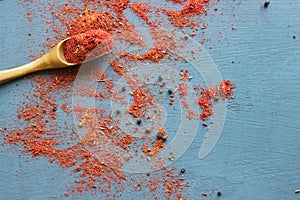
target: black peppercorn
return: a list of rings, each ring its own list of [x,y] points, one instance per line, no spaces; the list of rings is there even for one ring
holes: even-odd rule
[[[170,88],[168,91],[168,93],[170,96],[173,92],[174,91]]]
[[[222,194],[221,190],[220,192],[219,190],[217,193],[218,196],[221,196]]]
[[[142,122],[142,120],[140,119],[139,120],[138,118],[137,123],[139,126]]]
[[[269,6],[270,2],[269,0],[266,0],[264,4],[264,7],[267,8]]]
[[[161,134],[157,134],[157,138],[158,140],[163,139],[163,135]]]
[[[181,174],[184,174],[185,173],[185,169],[183,168],[180,170]]]

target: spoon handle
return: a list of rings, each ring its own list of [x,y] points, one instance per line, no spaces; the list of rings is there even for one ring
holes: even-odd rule
[[[42,70],[44,68],[48,65],[47,59],[46,59],[43,57],[42,57],[30,63],[26,64],[22,66],[16,67],[11,69],[3,70],[0,71],[0,85],[4,83],[20,77],[34,72]]]

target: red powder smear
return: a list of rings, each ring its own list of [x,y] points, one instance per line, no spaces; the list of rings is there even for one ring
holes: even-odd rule
[[[182,103],[183,103],[184,108],[189,109],[190,106],[189,105],[186,99],[183,99]]]
[[[187,93],[187,87],[186,83],[180,83],[178,89],[178,90],[180,97],[185,97]]]
[[[115,72],[119,75],[123,75],[125,71],[126,72],[128,70],[125,66],[123,62],[119,62],[119,61],[114,60],[111,62],[111,66]]]
[[[176,44],[172,41],[164,36],[161,36],[161,38],[158,38],[152,47],[145,53],[141,55],[136,54],[124,53],[121,56],[124,58],[135,60],[145,61],[150,60],[148,61],[158,62],[164,58],[168,53],[170,48],[175,48]]]
[[[203,111],[200,115],[200,119],[205,120],[211,115],[213,114],[212,105],[213,105],[211,101],[211,100],[218,99],[220,96],[223,100],[234,97],[233,96],[233,90],[235,87],[234,83],[233,85],[229,80],[223,80],[220,84],[220,85],[216,87],[212,87],[208,89],[203,88],[201,92],[201,96],[199,100],[198,99],[198,103],[200,107]]]
[[[110,32],[112,31],[119,26],[117,23],[114,23],[114,17],[112,13],[110,12],[98,12],[86,10],[86,11],[75,20],[69,21],[67,23],[68,30],[67,31],[67,36],[74,36],[88,31],[94,29],[101,29],[105,31]]]
[[[111,8],[116,12],[118,13],[118,17],[122,17],[123,13],[123,11],[127,8],[129,3],[130,3],[130,0],[111,0],[109,1],[105,1],[104,3],[107,7]]]
[[[193,27],[194,26],[192,20],[191,22],[190,18],[197,15],[202,15],[206,11],[204,7],[209,1],[210,0],[189,0],[186,4],[180,11],[172,10],[168,10],[163,8],[162,11],[169,16],[170,19],[172,24],[177,27],[183,28],[185,26],[189,26]]]
[[[70,113],[72,111],[70,110],[69,110],[67,105],[68,104],[64,103],[61,105],[61,109],[66,113]]]
[[[120,142],[120,144],[124,149],[128,149],[128,147],[133,141],[133,139],[131,135],[127,134],[125,137],[124,136]]]
[[[165,140],[166,140],[168,136],[166,132],[162,129],[160,129],[156,135],[158,139],[154,142],[152,144],[153,148],[151,150],[147,144],[143,144],[142,147],[142,151],[146,154],[150,156],[152,156],[158,153],[161,149],[165,147]]]
[[[145,14],[149,12],[150,12],[150,7],[146,4],[144,4],[140,2],[138,3],[136,3],[130,4],[129,9],[130,7],[133,11],[134,12],[140,17],[144,20],[147,21],[149,20],[149,17]]]
[[[72,86],[68,84],[64,85],[64,81],[71,83],[76,75],[66,71],[64,73],[58,74],[55,79],[59,82],[51,81],[51,78],[47,79],[40,77],[38,79],[38,84],[36,88],[42,88],[32,95],[33,99],[29,105],[24,105],[18,116],[21,119],[28,121],[23,129],[10,131],[5,135],[4,142],[10,144],[23,146],[22,152],[29,153],[34,157],[41,156],[48,158],[50,162],[56,162],[64,168],[68,168],[75,167],[72,172],[80,174],[75,182],[76,184],[75,190],[80,193],[87,190],[93,190],[101,184],[101,188],[111,188],[113,183],[120,184],[125,177],[119,170],[121,166],[118,155],[114,154],[105,155],[99,158],[86,149],[86,145],[93,144],[98,141],[104,141],[105,139],[102,135],[96,132],[96,122],[100,121],[105,130],[102,130],[107,134],[113,135],[115,130],[109,125],[113,120],[108,117],[103,115],[99,115],[99,119],[93,119],[92,114],[98,110],[89,109],[87,113],[77,109],[80,113],[84,113],[84,121],[82,125],[90,128],[92,132],[86,134],[84,138],[72,145],[63,148],[58,145],[76,141],[72,138],[73,132],[70,133],[71,138],[67,137],[66,132],[58,131],[62,129],[57,124],[56,119],[57,115],[56,110],[58,107],[54,97],[58,94],[59,88],[67,88]],[[130,140],[126,139],[124,144],[129,144]],[[106,189],[102,192],[108,192]],[[65,142],[63,138],[67,140]]]
[[[204,94],[206,89],[203,89],[203,93],[201,92],[202,95],[198,101],[198,103],[200,106],[200,108],[204,111],[200,114],[200,118],[203,120],[207,119],[209,116],[213,114],[212,107],[211,109],[212,103],[211,104],[210,99],[206,96]]]
[[[170,1],[174,3],[182,4],[183,5],[185,0],[166,0],[167,2],[171,2]]]
[[[137,45],[141,47],[147,47],[147,46],[144,40],[139,34],[140,33],[133,32],[133,30],[126,30],[124,31],[118,31],[118,34],[114,36],[116,40],[120,40],[129,42],[134,45]]]
[[[138,88],[133,91],[134,101],[132,105],[128,108],[128,112],[135,117],[144,117],[147,111],[146,106],[150,104],[153,104],[152,99],[153,101],[153,96],[147,97],[146,93],[143,89],[139,88]]]
[[[28,10],[26,14],[29,21],[31,22],[33,18],[32,17],[32,11],[30,11]]]
[[[223,99],[224,100],[229,98],[233,98],[234,97],[234,93],[233,90],[236,86],[229,80],[223,80],[220,85],[220,95]]]
[[[198,115],[192,110],[188,110],[188,112],[186,116],[187,118],[191,120],[192,119],[196,116]]]
[[[64,47],[64,55],[67,62],[72,63],[80,63],[84,61],[86,59],[93,59],[98,57],[112,50],[113,46],[113,40],[111,35],[107,32],[100,29],[95,29],[97,30],[91,30],[81,34],[73,36],[67,41]]]

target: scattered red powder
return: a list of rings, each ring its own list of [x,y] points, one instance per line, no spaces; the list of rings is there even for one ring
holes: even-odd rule
[[[98,57],[112,50],[113,46],[113,40],[111,35],[107,32],[100,29],[97,29],[93,30],[93,29],[83,33],[79,34],[71,37],[66,43],[64,46],[64,55],[67,62],[72,63],[80,63],[84,61],[86,59],[93,59]]]
[[[162,9],[163,12],[168,15],[170,19],[172,24],[175,26],[182,28],[185,26],[187,26],[194,27],[195,25],[193,21],[190,18],[197,15],[201,15],[206,12],[205,8],[203,7],[210,1],[208,0],[189,0],[184,7],[180,10],[179,11],[173,10]]]
[[[128,145],[130,145],[133,141],[133,140],[132,136],[127,134],[125,137],[124,136],[120,142],[120,145],[125,149],[129,148],[128,147]]]
[[[117,74],[122,75],[127,71],[127,69],[124,64],[124,63],[116,61],[117,60],[115,60],[111,62],[111,65],[113,69]]]
[[[166,0],[167,2],[170,1],[174,3],[183,4],[184,4],[184,1],[186,0]]]
[[[176,46],[176,44],[174,40],[173,42],[169,36],[170,35],[162,34],[164,33],[159,34],[160,32],[158,31],[153,33],[157,38],[157,39],[152,47],[145,53],[141,55],[136,54],[124,53],[123,52],[122,57],[128,59],[145,61],[149,60],[153,62],[158,62],[164,58],[165,58],[167,54],[168,54],[170,49],[174,49]]]
[[[61,106],[61,108],[64,112],[69,113],[72,111],[70,109],[69,111],[67,104],[65,103],[64,102]]]
[[[148,156],[152,156],[158,153],[161,149],[165,147],[165,140],[166,140],[168,136],[166,132],[162,129],[160,129],[156,135],[157,136],[157,140],[156,141],[152,143],[153,148],[151,150],[147,144],[143,144],[142,149],[142,150],[144,153],[150,155]]]
[[[123,17],[122,14],[123,16],[123,11],[127,8],[130,1],[131,0],[112,0],[108,1],[104,1],[106,2],[104,4],[108,6],[108,7],[113,9],[119,16],[117,17]]]
[[[196,115],[197,116],[196,112],[195,112],[192,110],[188,110],[187,116],[185,116],[189,119],[193,119]]]
[[[128,112],[135,117],[144,117],[147,111],[146,105],[152,104],[153,96],[147,97],[147,96],[146,92],[142,89],[140,88],[138,88],[133,91],[134,101],[132,105],[128,108]]]
[[[87,130],[84,136],[80,138],[73,127],[66,121],[64,125],[60,125],[58,108],[67,113],[71,112],[67,101],[72,95],[72,87],[78,70],[74,68],[54,73],[49,76],[35,75],[31,76],[32,83],[35,90],[31,96],[27,96],[19,111],[18,117],[25,127],[18,129],[13,127],[5,132],[4,144],[16,145],[24,153],[30,153],[33,157],[42,156],[66,169],[72,169],[72,174],[75,178],[75,186],[68,186],[69,191],[62,194],[66,197],[73,197],[86,191],[99,192],[106,195],[108,199],[116,198],[127,187],[131,187],[135,190],[143,188],[150,193],[148,197],[152,199],[187,199],[187,184],[179,174],[165,166],[163,160],[155,160],[162,170],[158,173],[148,173],[137,180],[121,171],[122,166],[133,157],[127,153],[133,150],[135,156],[144,156],[153,158],[167,145],[166,140],[169,136],[164,129],[160,128],[153,139],[146,133],[139,145],[138,139],[132,136],[130,132],[123,131],[115,122],[110,112],[96,108],[85,108],[78,105],[73,105],[73,110],[81,128],[86,128]],[[172,35],[161,32],[158,27],[159,13],[163,13],[167,15],[174,26],[182,28],[188,26],[192,28],[197,27],[198,23],[192,18],[204,14],[208,0],[190,0],[186,2],[182,0],[169,0],[175,3],[185,5],[178,11],[161,8],[156,9],[145,3],[138,2],[132,3],[128,0],[107,0],[101,1],[95,0],[71,1],[67,3],[48,2],[38,9],[51,15],[50,19],[41,13],[41,18],[46,18],[45,23],[57,34],[54,39],[47,38],[44,46],[51,47],[63,38],[71,37],[64,49],[67,62],[77,63],[82,62],[89,53],[97,46],[103,44],[106,51],[112,49],[113,45],[112,39],[106,43],[102,41],[117,36],[118,40],[127,41],[145,48],[145,43],[134,30],[134,25],[130,23],[124,14],[124,10],[131,9],[150,29],[155,42],[144,54],[121,52],[121,58],[126,61],[115,60],[109,60],[114,71],[117,76],[124,75],[130,67],[125,61],[144,62],[150,61],[155,63],[168,58],[170,50],[177,48],[177,43],[172,39]],[[213,100],[220,97],[224,100],[233,97],[233,91],[234,85],[228,80],[223,80],[219,86],[207,89],[203,88],[198,101],[200,107],[203,111],[200,115],[201,119],[206,120],[213,112]],[[154,104],[155,95],[148,91],[143,89],[131,77],[125,80],[130,84],[134,101],[126,110],[134,117],[146,118],[148,106]],[[95,71],[99,82],[103,82],[106,88],[97,93],[85,87],[79,95],[84,96],[92,96],[99,100],[118,97],[113,89],[114,84],[103,71]],[[182,98],[186,96],[186,83],[179,85],[178,91]],[[32,0],[31,2],[24,0],[27,6],[31,4],[38,8],[39,3]],[[183,81],[189,81],[188,71],[183,71]],[[189,110],[187,116],[190,120],[196,115],[193,111]],[[27,14],[30,21],[33,14],[29,9]],[[174,103],[174,96],[170,97],[170,105]],[[191,109],[183,98],[185,108]],[[149,131],[153,131],[153,126]]]
[[[29,11],[28,9],[27,13],[27,17],[30,22],[32,21],[32,11]]]
[[[178,89],[179,94],[181,97],[185,97],[187,94],[187,87],[186,83],[180,83]]]
[[[64,168],[68,168],[75,167],[72,172],[80,174],[75,182],[77,184],[76,189],[79,193],[88,190],[93,190],[97,188],[101,185],[101,188],[112,188],[112,183],[119,183],[127,178],[119,172],[121,164],[117,155],[102,156],[100,160],[97,156],[86,149],[86,145],[95,145],[98,141],[106,139],[100,134],[95,134],[95,120],[90,115],[98,110],[89,110],[84,112],[78,108],[78,112],[85,114],[82,122],[82,126],[90,127],[92,132],[86,134],[86,136],[77,142],[64,148],[59,147],[59,145],[68,144],[77,140],[77,137],[73,138],[75,134],[73,131],[70,132],[67,126],[65,132],[61,132],[61,128],[57,124],[57,112],[58,106],[55,100],[55,96],[57,95],[60,88],[69,89],[77,73],[66,72],[55,75],[53,80],[50,78],[46,79],[42,77],[36,77],[37,84],[36,88],[42,88],[32,95],[32,101],[23,108],[18,115],[19,119],[25,119],[27,125],[22,129],[9,131],[5,136],[4,140],[6,144],[19,145],[23,146],[22,152],[32,154],[33,157],[42,156],[48,158],[50,162],[55,162]],[[101,127],[107,127],[111,121],[109,117],[103,115],[99,115],[100,120],[104,118],[107,120],[102,121]],[[106,134],[113,133],[114,129],[105,128]],[[124,144],[129,144],[128,138]],[[65,107],[65,102],[61,107]],[[101,181],[105,178],[105,182]],[[70,196],[68,192],[66,196]],[[106,190],[101,191],[106,193]]]
[[[82,16],[81,14],[78,18],[78,15],[76,20],[69,20],[65,22],[68,28],[67,33],[66,31],[67,36],[72,36],[87,32],[87,31],[95,29],[100,29],[108,32],[112,32],[114,29],[118,28],[119,24],[114,22],[114,17],[112,13],[110,12],[97,12],[89,10],[85,10]]]
[[[234,83],[233,85],[229,80],[223,80],[220,84],[220,85],[216,87],[212,87],[208,89],[203,88],[201,92],[201,96],[199,100],[198,99],[198,103],[200,107],[203,111],[200,115],[200,119],[205,120],[211,115],[213,114],[212,103],[211,99],[212,100],[218,99],[220,96],[223,100],[234,97],[233,96],[233,90],[235,87]]]
[[[220,89],[219,93],[223,100],[230,98],[233,98],[234,97],[234,93],[233,90],[236,86],[232,83],[231,82],[230,80],[223,80],[220,85]]]
[[[130,8],[140,17],[144,20],[147,21],[149,20],[149,17],[145,14],[148,13],[150,11],[150,7],[146,4],[144,4],[140,2],[138,3],[136,3],[130,4],[129,8]]]

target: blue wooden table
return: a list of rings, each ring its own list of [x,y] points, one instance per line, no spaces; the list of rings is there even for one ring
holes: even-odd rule
[[[300,194],[294,194],[295,189],[300,189],[300,105],[299,101],[300,93],[300,1],[272,1],[267,9],[263,8],[263,1],[235,1],[223,0],[218,5],[219,11],[202,18],[209,26],[205,31],[205,37],[212,39],[203,45],[215,62],[224,79],[229,79],[236,84],[236,99],[227,101],[227,109],[226,120],[220,140],[210,154],[203,159],[199,159],[198,155],[203,135],[197,136],[192,144],[182,157],[173,164],[179,168],[184,167],[186,171],[185,179],[190,180],[190,191],[192,199],[224,199],[233,200],[247,199],[251,200],[300,199]],[[54,198],[61,199],[66,185],[72,182],[72,178],[57,166],[43,159],[27,162],[31,157],[18,157],[18,151],[9,150],[4,146],[0,146],[0,199],[47,199]],[[33,22],[29,25],[28,20],[24,14],[26,10],[15,1],[2,0],[0,4],[0,15],[1,19],[0,30],[1,41],[0,46],[0,70],[27,63],[27,56],[38,49],[39,42],[44,40],[44,25]],[[16,121],[18,105],[25,99],[24,94],[32,92],[29,79],[23,78],[0,86],[0,129],[10,125]],[[221,197],[212,196],[204,197],[199,194],[214,190],[224,192]],[[96,198],[85,194],[80,199]],[[130,198],[139,199],[133,193]],[[200,35],[193,39],[201,41]]]

